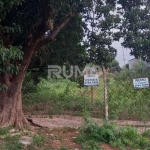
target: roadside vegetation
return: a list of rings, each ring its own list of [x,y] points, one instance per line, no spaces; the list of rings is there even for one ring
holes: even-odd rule
[[[82,127],[78,130],[75,129],[78,134],[77,134],[74,142],[80,145],[81,149],[90,150],[100,150],[103,148],[101,146],[103,143],[111,145],[114,149],[123,150],[132,150],[136,149],[143,150],[150,150],[150,131],[148,130],[143,133],[144,134],[139,134],[136,128],[130,126],[122,127],[118,126],[114,124],[110,124],[106,122],[101,122],[102,126],[100,126],[90,119],[89,116],[100,118],[103,120],[104,118],[104,96],[103,79],[104,78],[100,77],[100,85],[94,88],[94,103],[91,103],[90,91],[90,87],[84,87],[80,86],[78,82],[73,82],[67,79],[43,79],[42,77],[36,87],[30,80],[32,79],[27,77],[24,87],[24,96],[23,94],[24,102],[24,109],[27,114],[36,115],[48,115],[50,118],[54,115],[73,115],[86,116],[85,122]],[[134,89],[132,83],[134,78],[146,77],[150,78],[150,73],[146,66],[140,65],[141,66],[136,66],[131,70],[123,68],[121,72],[117,73],[111,73],[107,74],[107,80],[109,104],[109,120],[128,120],[149,121],[149,108],[150,104],[149,100],[150,94],[150,89]],[[61,149],[67,149],[67,147],[62,146]],[[63,138],[57,137],[58,140]]]
[[[108,143],[114,147],[116,147],[120,150],[137,150],[135,149],[144,150],[148,150],[150,149],[150,145],[149,130],[142,134],[142,135],[137,132],[136,128],[131,127],[129,126],[125,127],[121,127],[117,126],[114,124],[110,124],[104,121],[102,126],[98,126],[98,124],[94,123],[90,118],[88,119],[87,119],[84,125],[81,129],[81,131],[76,140],[82,145],[83,149],[88,150],[101,150],[100,145],[103,143]]]
[[[102,75],[100,78],[100,85],[94,88],[94,103],[91,102],[91,96],[90,87],[80,86],[78,82],[73,82],[67,79],[41,79],[39,83],[36,85],[32,82],[31,78],[27,77],[23,89],[24,93],[23,98],[23,104],[25,112],[29,112],[32,114],[55,115],[55,114],[82,115],[86,111],[90,112],[91,116],[100,118],[104,119],[104,85]],[[133,70],[130,70],[125,68],[119,73],[109,73],[107,76],[108,95],[109,115],[109,119],[130,120],[146,121],[150,120],[149,115],[150,117],[150,104],[149,100],[150,94],[150,89],[134,89],[133,84],[133,79],[143,77],[150,77],[149,69],[143,66],[135,66]]]

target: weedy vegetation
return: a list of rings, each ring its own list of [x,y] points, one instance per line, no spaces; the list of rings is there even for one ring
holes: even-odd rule
[[[81,129],[80,128],[80,133],[77,138],[76,141],[82,144],[83,149],[88,150],[101,150],[100,145],[103,143],[107,143],[113,146],[113,147],[117,147],[122,150],[128,150],[126,149],[133,150],[137,150],[135,149],[144,150],[142,149],[147,150],[150,148],[150,139],[148,135],[149,131],[146,132],[142,135],[137,132],[136,128],[130,127],[131,126],[124,127],[120,127],[114,124],[106,123],[108,122],[103,122],[103,124],[104,125],[100,126],[93,121],[92,119],[88,118],[85,122]]]

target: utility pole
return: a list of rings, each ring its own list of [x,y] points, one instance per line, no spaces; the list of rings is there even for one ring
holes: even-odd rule
[[[122,47],[123,53],[123,57],[124,65],[125,67],[125,57],[124,52],[124,48]]]

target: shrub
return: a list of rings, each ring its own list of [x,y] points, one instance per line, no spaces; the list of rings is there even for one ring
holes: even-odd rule
[[[98,124],[94,123],[91,119],[87,119],[85,122],[77,139],[77,142],[81,143],[83,147],[84,148],[89,150],[96,149],[94,150],[99,150],[100,147],[98,145],[103,142],[108,143],[115,147],[119,147],[123,149],[125,149],[128,147],[132,149],[142,149],[140,150],[146,149],[150,146],[149,139],[139,134],[135,128],[127,126],[128,127],[119,127],[113,124],[110,124],[106,122],[104,122],[102,126],[98,126]]]

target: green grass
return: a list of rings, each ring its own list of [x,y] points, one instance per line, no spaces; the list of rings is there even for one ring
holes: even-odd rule
[[[83,110],[95,111],[99,111],[103,104],[103,94],[100,95],[102,96],[97,96],[100,94],[97,94],[101,91],[100,87],[94,87],[94,102],[95,103],[91,104],[90,93],[90,87],[85,87],[79,88],[79,86],[77,83],[64,79],[55,80],[51,79],[48,80],[42,79],[40,83],[38,84],[36,93],[25,94],[23,97],[24,106],[29,107],[32,105],[37,106],[36,108],[38,109],[40,103],[46,104],[45,105],[44,111],[47,110],[47,113],[54,114],[60,114],[64,112],[65,111],[74,111],[79,113],[80,114],[81,114]],[[98,92],[96,91],[98,88]]]
[[[70,114],[81,115],[88,116],[89,114],[93,116],[104,118],[104,94],[103,81],[100,77],[100,86],[94,88],[94,103],[92,104],[90,100],[90,87],[83,87],[79,88],[79,85],[66,79],[60,79],[56,80],[52,79],[47,80],[43,79],[41,81],[37,86],[36,92],[27,94],[24,95],[24,106],[28,108],[32,108],[33,113],[35,109],[39,115],[40,111],[50,115],[53,114],[67,114],[70,110]],[[128,71],[124,70],[120,74],[108,75],[107,86],[108,84],[108,93],[109,115],[109,119],[131,120],[135,120],[146,121],[150,120],[150,89],[143,89],[135,90],[133,87],[132,79],[139,77],[144,77],[139,73],[133,76]],[[78,136],[77,141],[82,144],[82,148],[86,150],[100,150],[99,144],[103,142],[110,144],[115,147],[119,147],[119,148],[124,150],[128,149],[135,150],[133,149],[146,150],[150,150],[150,132],[149,130],[144,133],[140,135],[135,128],[129,127],[119,127],[115,125],[111,124],[105,123],[101,127],[91,121],[87,121],[81,130],[81,134]],[[88,115],[85,113],[88,112]]]
[[[41,135],[37,135],[39,136],[33,136],[33,142],[34,146],[35,144],[39,147],[42,147],[46,141],[47,140],[45,136]]]
[[[63,147],[62,147],[58,150],[69,150],[67,148]]]
[[[81,115],[85,111],[89,111],[93,117],[99,117],[104,118],[104,93],[103,80],[104,79],[100,78],[100,85],[94,88],[94,102],[92,105],[91,100],[90,91],[90,87],[80,87],[78,83],[65,79],[42,79],[38,85],[35,93],[27,93],[23,95],[23,101],[24,107],[28,112],[28,110],[32,113],[36,112],[40,114],[40,112],[46,114],[50,115],[57,114]],[[143,89],[135,90],[133,87],[132,78],[127,74],[123,73],[115,75],[108,74],[108,79],[107,83],[108,87],[108,93],[109,115],[109,119],[132,120],[146,121],[150,120],[149,115],[150,117],[150,89]]]
[[[3,128],[5,129],[1,128],[0,130],[2,137],[0,135],[0,142],[4,143],[0,145],[0,149],[3,150],[24,150],[24,148],[23,144],[19,143],[18,142],[21,135],[11,136],[9,132],[8,131],[10,130],[10,126],[9,128]]]
[[[4,147],[4,150],[24,150],[24,148],[23,144],[19,143],[18,142],[20,136],[16,136],[12,137],[8,135],[4,140],[6,143]]]
[[[0,135],[6,135],[12,127],[10,126],[11,127],[4,128],[0,128]]]
[[[12,134],[8,131],[12,128],[10,127],[6,128],[1,128],[0,131],[0,150],[23,150],[27,149],[30,150],[39,149],[43,147],[45,147],[46,150],[46,146],[44,145],[47,141],[47,137],[45,135],[37,133],[37,134],[33,136],[34,135],[27,135],[30,136],[32,139],[32,143],[30,145],[24,146],[23,144],[19,143],[19,141],[20,137],[24,135],[24,133],[16,129],[17,133],[21,133],[20,134],[12,136]]]
[[[150,100],[149,102],[150,96],[150,89],[134,89],[132,84],[132,80],[126,80],[118,81],[114,80],[109,83],[109,110],[110,118],[115,119],[127,119],[134,120],[145,121],[149,120],[150,112]]]
[[[129,149],[136,150],[136,149],[143,150],[148,150],[150,147],[150,138],[143,135],[140,135],[135,128],[127,126],[128,127],[120,127],[113,124],[111,124],[104,122],[102,126],[99,126],[90,119],[87,119],[87,120],[84,125],[81,129],[80,133],[76,140],[80,143],[82,144],[83,149],[88,150],[98,150],[100,149],[99,146],[101,143],[106,143],[110,144],[114,147],[118,147],[123,150]]]

